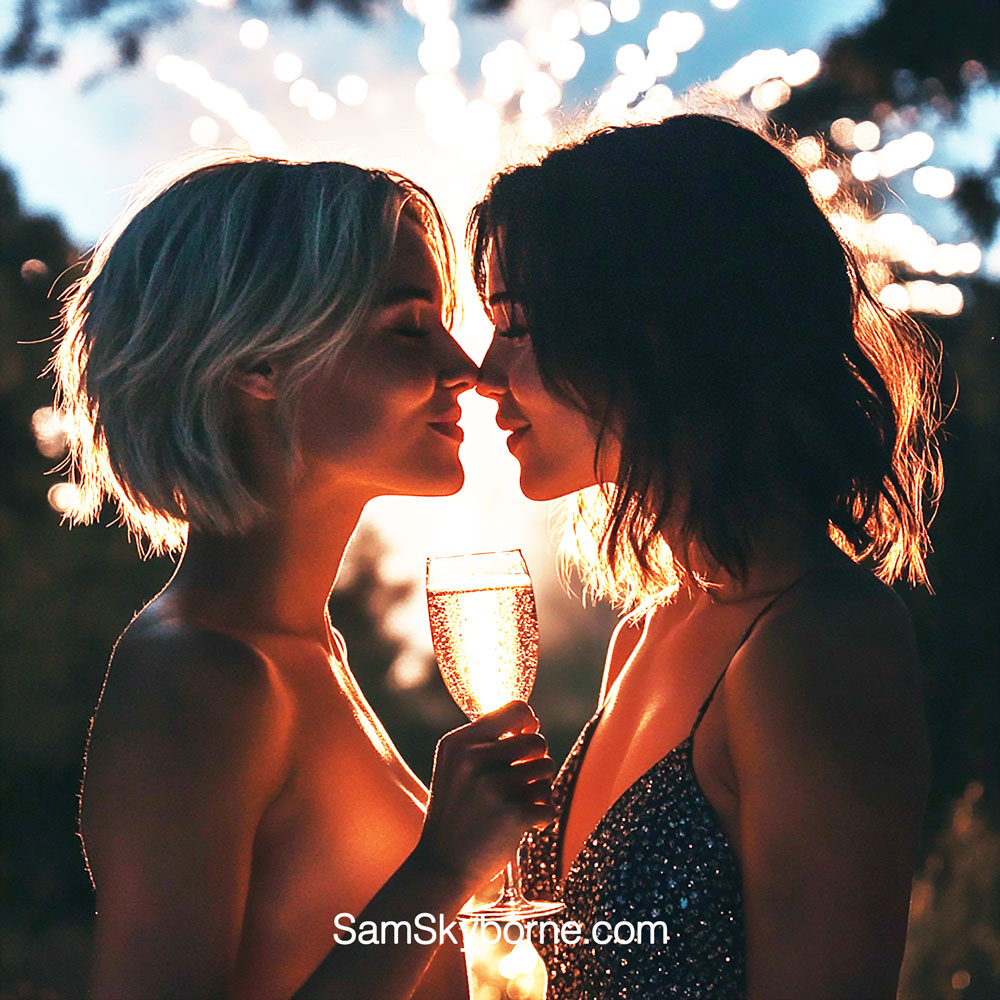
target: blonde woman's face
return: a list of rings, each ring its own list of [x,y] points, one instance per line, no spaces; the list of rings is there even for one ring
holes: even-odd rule
[[[494,323],[494,336],[478,375],[477,392],[498,402],[496,421],[501,430],[510,432],[506,445],[520,465],[520,487],[525,496],[534,500],[551,500],[596,484],[595,458],[598,425],[580,411],[547,391],[540,378],[531,341],[520,305],[508,295],[495,255],[491,258],[487,293]],[[617,461],[617,456],[609,454],[604,457],[605,466]]]
[[[307,469],[371,495],[446,495],[460,490],[465,477],[457,454],[463,433],[457,424],[461,412],[456,397],[475,384],[476,367],[442,324],[443,292],[435,262],[419,225],[404,214],[391,260],[385,294],[375,308],[368,329],[346,345],[336,360],[333,371],[305,386],[300,412],[299,441]]]

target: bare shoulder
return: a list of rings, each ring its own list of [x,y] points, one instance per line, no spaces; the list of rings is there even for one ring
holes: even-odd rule
[[[120,702],[132,709],[161,711],[173,708],[192,710],[199,715],[226,707],[226,714],[261,713],[269,714],[282,707],[286,700],[279,671],[265,655],[252,645],[230,635],[199,625],[172,619],[158,619],[140,615],[125,632],[115,646],[102,708]]]
[[[812,574],[779,599],[761,620],[737,657],[744,662],[767,662],[776,681],[800,668],[812,674],[830,673],[819,668],[838,666],[830,681],[876,687],[881,683],[919,687],[919,665],[914,634],[908,609],[895,592],[866,570],[848,564]]]
[[[905,936],[909,895],[930,770],[916,650],[908,613],[893,591],[855,566],[814,573],[787,593],[765,614],[731,664],[723,685],[726,739],[737,788],[736,812],[747,936],[748,976],[759,996],[894,996]]]
[[[208,762],[217,781],[259,781],[266,785],[277,781],[289,730],[290,701],[275,665],[257,649],[236,638],[198,625],[141,614],[117,642],[93,726],[88,749],[85,800],[118,792],[125,778],[162,777],[166,768],[177,774],[208,773]]]
[[[824,762],[833,767],[855,769],[855,778],[887,768],[899,777],[910,776],[914,790],[926,779],[927,757],[919,662],[912,625],[906,607],[893,590],[859,567],[848,566],[814,574],[783,597],[761,620],[733,661],[724,685],[727,722],[735,753],[749,767],[770,765],[773,754],[794,754],[820,771]]]

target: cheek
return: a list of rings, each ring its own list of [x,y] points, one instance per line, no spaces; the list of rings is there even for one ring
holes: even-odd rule
[[[378,442],[383,449],[392,441],[398,441],[413,424],[413,415],[428,395],[428,381],[416,366],[389,363],[383,366],[371,365],[351,372],[348,378],[315,387],[302,401],[299,424],[299,439],[305,451],[320,452],[332,457],[353,455],[359,447],[371,448]]]
[[[551,407],[555,401],[543,385],[532,353],[528,350],[522,350],[513,360],[508,368],[507,374],[510,391],[515,400],[526,408],[546,409]]]

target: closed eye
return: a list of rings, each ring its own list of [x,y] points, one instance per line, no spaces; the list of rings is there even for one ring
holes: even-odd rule
[[[513,325],[505,329],[495,328],[495,335],[503,339],[519,340],[529,336],[529,332],[527,328],[522,326]]]
[[[399,336],[414,339],[428,337],[433,332],[429,329],[417,327],[394,327],[391,332]]]

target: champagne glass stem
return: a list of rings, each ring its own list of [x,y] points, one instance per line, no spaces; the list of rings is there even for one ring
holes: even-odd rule
[[[515,858],[508,862],[504,871],[504,883],[500,898],[495,905],[503,906],[507,904],[523,903],[523,898],[521,890],[519,867]]]

